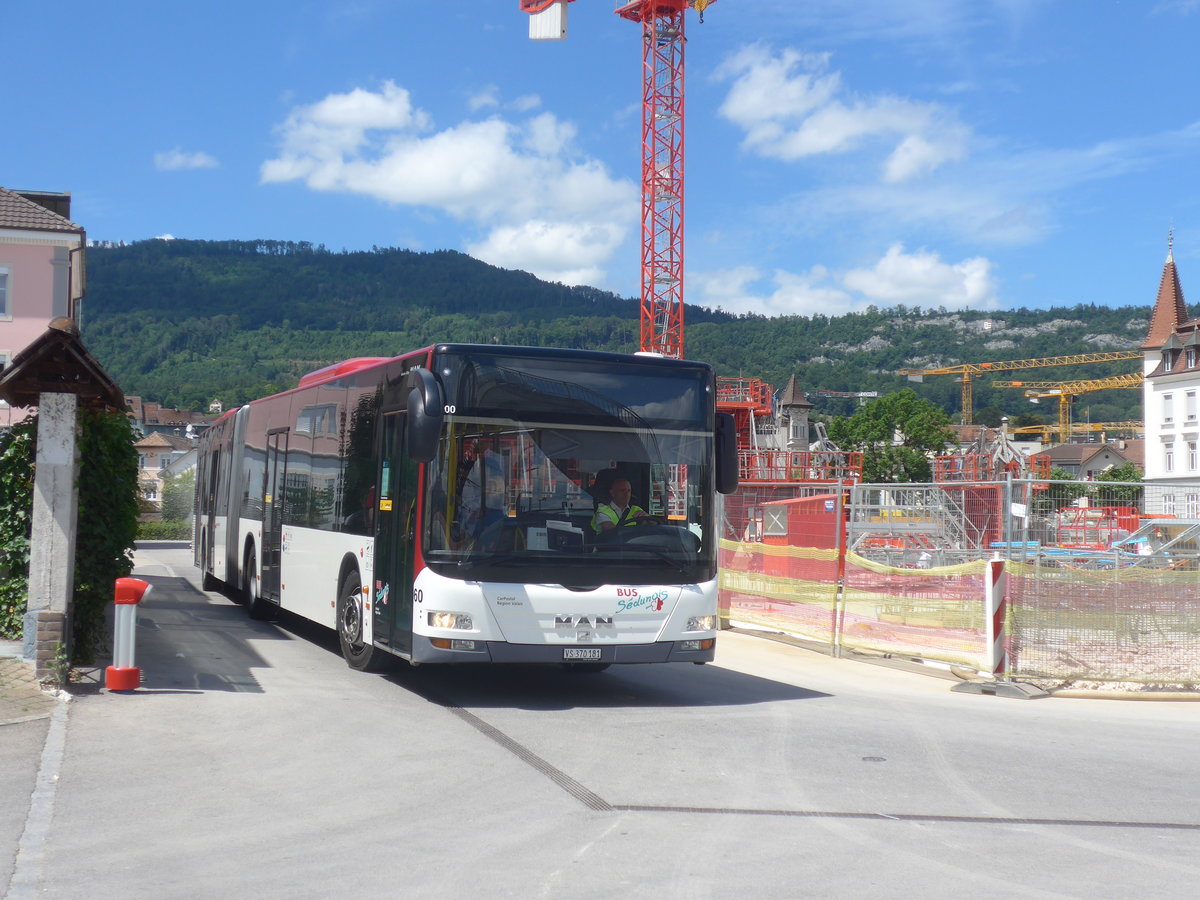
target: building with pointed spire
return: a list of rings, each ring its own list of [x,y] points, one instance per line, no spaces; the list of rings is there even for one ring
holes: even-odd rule
[[[1160,508],[1146,512],[1192,519],[1200,519],[1200,387],[1200,318],[1189,317],[1173,254],[1173,234],[1169,234],[1167,255],[1146,338],[1141,346],[1144,356],[1143,408],[1146,428],[1145,475],[1147,481],[1180,484],[1179,491],[1161,493]]]
[[[804,391],[800,389],[796,376],[792,374],[780,395],[778,403],[780,417],[784,426],[783,432],[786,436],[786,450],[808,450],[810,445],[809,430],[809,415],[814,406],[808,399]]]

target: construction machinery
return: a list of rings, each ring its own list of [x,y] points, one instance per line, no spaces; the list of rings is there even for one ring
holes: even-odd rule
[[[935,368],[897,370],[899,374],[919,383],[925,376],[944,375],[959,375],[962,387],[962,425],[972,424],[973,414],[973,379],[979,375],[999,372],[1127,360],[1142,360],[1144,356],[1141,350],[1125,350],[1077,354],[1043,358],[976,363],[967,363]]]
[[[1018,478],[1046,478],[1049,474],[1049,460],[1045,457],[1031,457],[1009,438],[1010,430],[1005,425],[997,430],[980,426],[978,435],[974,441],[959,452],[935,457],[933,469],[934,481],[939,483],[954,482],[984,482],[1001,481],[1010,476]]]
[[[642,137],[641,197],[642,219],[640,350],[675,358],[683,358],[683,311],[684,85],[685,11],[695,9],[703,20],[704,10],[716,0],[618,0],[616,15],[641,26],[643,45]],[[536,39],[560,39],[566,36],[567,5],[575,0],[520,0],[520,8],[531,15],[530,37]]]
[[[1071,412],[1075,397],[1088,393],[1112,389],[1141,389],[1144,384],[1144,374],[1135,372],[1101,378],[1066,382],[1030,381],[993,381],[993,388],[1024,388],[1025,396],[1035,399],[1058,398],[1058,417],[1059,439],[1065,443],[1070,440],[1071,428]]]
[[[1070,435],[1082,435],[1100,433],[1133,437],[1144,435],[1145,426],[1143,421],[1127,421],[1125,422],[1090,423],[1071,423],[1069,427]],[[1061,427],[1056,424],[1043,424],[1009,428],[1009,433],[1015,435],[1038,435],[1043,443],[1047,443],[1056,432],[1061,434]]]
[[[846,391],[824,390],[812,390],[805,392],[808,397],[832,398],[845,399],[856,399],[861,407],[867,399],[877,398],[879,395],[877,391]]]

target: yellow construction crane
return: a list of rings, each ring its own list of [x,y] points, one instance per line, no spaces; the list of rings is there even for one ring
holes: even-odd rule
[[[937,368],[919,369],[902,369],[897,372],[913,381],[922,381],[924,376],[953,374],[961,376],[962,394],[962,416],[964,425],[972,424],[973,414],[973,376],[998,372],[1126,360],[1143,360],[1144,356],[1141,350],[1126,350],[1089,353],[1034,359],[961,364]]]
[[[1144,422],[1138,421],[1094,423],[1074,423],[1070,425],[1070,434],[1083,434],[1101,432],[1109,434],[1119,434],[1123,433],[1133,436],[1144,435]],[[1009,428],[1009,435],[1039,434],[1043,442],[1048,442],[1052,433],[1059,431],[1058,426],[1049,424],[1013,427]]]
[[[1038,399],[1058,397],[1059,439],[1064,443],[1069,440],[1071,432],[1071,410],[1075,397],[1082,394],[1111,389],[1140,389],[1144,383],[1144,374],[1136,372],[1095,379],[1067,382],[1029,381],[993,381],[993,388],[1024,388],[1026,397]]]

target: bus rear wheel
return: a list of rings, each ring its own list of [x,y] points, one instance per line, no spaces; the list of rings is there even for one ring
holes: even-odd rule
[[[364,626],[365,606],[363,599],[361,579],[357,571],[350,571],[343,580],[339,592],[336,610],[338,635],[342,654],[352,669],[370,672],[381,672],[390,667],[392,660],[390,655],[368,644],[364,639]]]
[[[201,547],[200,564],[202,576],[202,590],[208,592],[216,591],[220,589],[220,584],[207,567],[209,562],[209,558],[207,540],[207,534],[202,538]]]
[[[259,620],[268,618],[271,612],[269,602],[259,596],[256,587],[256,555],[254,549],[247,549],[243,569],[243,581],[241,593],[241,600],[246,608],[250,618]]]

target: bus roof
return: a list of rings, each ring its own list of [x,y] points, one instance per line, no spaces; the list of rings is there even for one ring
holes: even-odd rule
[[[341,378],[362,370],[370,368],[389,361],[392,357],[360,357],[345,360],[322,368],[309,373],[299,380],[297,387],[302,388]]]
[[[586,359],[610,362],[614,364],[650,364],[695,369],[712,369],[710,364],[692,360],[680,360],[653,354],[635,354],[583,349],[573,349],[461,343],[440,343],[433,346],[434,353],[482,353],[506,356],[517,356],[537,358]]]

